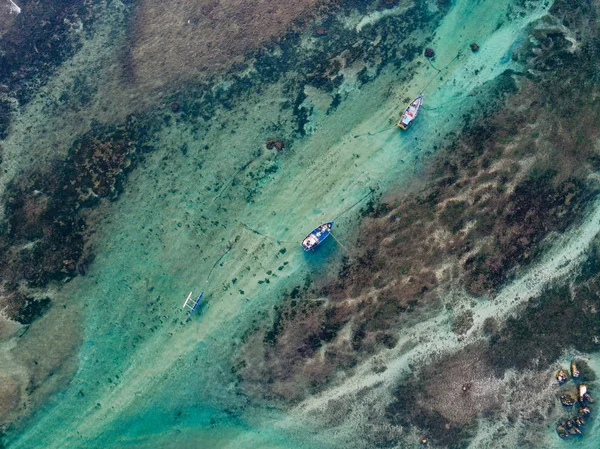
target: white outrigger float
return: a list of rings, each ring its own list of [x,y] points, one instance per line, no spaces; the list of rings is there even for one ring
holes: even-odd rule
[[[414,120],[417,116],[422,105],[424,96],[421,93],[416,99],[411,102],[402,115],[400,120],[397,125],[405,131]]]
[[[194,299],[193,298],[192,296],[193,292],[190,292],[184,303],[182,308],[187,309],[189,309],[188,316],[189,317],[197,308],[200,304],[203,298],[204,292],[201,293],[198,298]]]

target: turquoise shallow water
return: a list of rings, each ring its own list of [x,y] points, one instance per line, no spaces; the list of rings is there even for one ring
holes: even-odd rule
[[[399,83],[395,69],[387,66],[376,80],[358,89],[348,68],[344,89],[348,97],[332,114],[326,115],[318,92],[307,93],[313,108],[310,133],[280,155],[262,150],[266,129],[280,116],[280,99],[285,99],[283,83],[265,86],[262,95],[243,99],[229,111],[220,111],[214,120],[223,124],[197,134],[189,123],[173,121],[157,130],[152,140],[157,149],[131,174],[120,200],[108,205],[94,244],[97,256],[88,273],[64,286],[57,294],[78,310],[82,320],[76,371],[72,380],[7,439],[10,448],[121,447],[278,448],[310,448],[361,447],[357,421],[369,419],[359,415],[326,432],[307,410],[327,402],[327,394],[291,410],[276,410],[250,400],[238,387],[230,366],[246,332],[278,302],[282,291],[303,283],[312,271],[338,266],[344,250],[331,240],[315,256],[303,253],[297,242],[318,223],[337,216],[376,187],[380,193],[419,184],[423,161],[442,144],[447,134],[461,129],[463,116],[478,109],[485,102],[493,81],[507,69],[519,67],[510,59],[528,25],[543,16],[551,5],[542,3],[521,15],[507,15],[511,0],[457,1],[437,29],[432,42],[438,53],[435,66],[449,68],[437,76],[429,65],[421,64],[407,81]],[[426,84],[426,107],[410,131],[402,135],[393,127],[404,97],[417,95]],[[342,242],[352,242],[358,219],[356,208],[339,218],[334,235]],[[187,322],[181,305],[189,291],[205,290],[207,305]],[[468,45],[476,40],[482,48],[478,54],[467,54]],[[351,379],[331,395],[356,388]],[[397,373],[409,362],[401,353],[397,358]],[[249,162],[250,177],[238,175],[238,169]],[[254,185],[253,203],[248,201],[247,186]],[[269,239],[247,230],[245,224],[268,235]],[[581,447],[594,447],[590,437]],[[464,54],[452,63],[459,48]]]

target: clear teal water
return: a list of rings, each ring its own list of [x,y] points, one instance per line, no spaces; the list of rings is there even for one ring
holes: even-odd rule
[[[326,431],[319,426],[319,414],[306,414],[301,407],[279,411],[249,400],[238,387],[230,365],[245,333],[279,301],[281,291],[303,282],[315,267],[338,263],[344,251],[332,241],[315,257],[305,255],[297,244],[314,226],[341,213],[377,185],[381,192],[418,183],[422,159],[433,152],[447,133],[459,130],[462,114],[475,110],[485,99],[489,83],[514,64],[509,57],[529,24],[543,16],[550,5],[542,3],[522,16],[506,18],[512,0],[459,0],[439,26],[434,36],[438,68],[449,64],[461,48],[464,54],[437,77],[429,65],[423,63],[404,84],[390,66],[372,83],[358,90],[351,80],[344,86],[349,96],[334,113],[325,116],[316,94],[309,98],[315,105],[311,135],[297,141],[280,156],[264,150],[258,158],[254,153],[265,144],[262,129],[278,118],[282,85],[265,86],[263,96],[241,100],[232,111],[222,111],[216,120],[228,119],[223,127],[214,127],[198,139],[189,124],[173,122],[157,131],[154,144],[158,149],[131,175],[123,196],[109,207],[94,244],[97,257],[88,274],[65,285],[57,295],[73,304],[82,320],[75,377],[9,437],[10,448],[122,447],[265,448],[308,448],[361,447],[359,417],[355,416]],[[405,97],[414,97],[427,84],[426,107],[408,134],[400,134],[394,126]],[[207,306],[188,322],[180,306],[190,290],[206,292]],[[355,209],[337,221],[336,237],[342,242],[352,242],[357,220]],[[250,161],[254,179],[230,184],[240,166]],[[258,190],[253,203],[247,203],[245,187],[251,184]],[[249,232],[242,224],[248,224],[281,242]],[[482,51],[472,55],[468,50],[470,42],[478,42]],[[398,371],[408,363],[404,357],[398,357]],[[207,281],[213,263],[226,253]],[[549,428],[548,446],[557,443]],[[189,150],[185,157],[178,150],[184,143]],[[354,389],[350,382],[337,390]],[[309,409],[324,398],[305,404]],[[268,277],[268,270],[278,274],[277,278]],[[595,447],[590,437],[584,445]],[[276,268],[288,262],[281,272]],[[257,282],[269,278],[269,284]]]

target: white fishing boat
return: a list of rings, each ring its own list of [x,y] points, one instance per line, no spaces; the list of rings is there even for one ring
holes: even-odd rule
[[[424,95],[420,95],[414,100],[409,104],[402,115],[398,125],[401,129],[406,130],[409,126],[416,118],[423,103]]]

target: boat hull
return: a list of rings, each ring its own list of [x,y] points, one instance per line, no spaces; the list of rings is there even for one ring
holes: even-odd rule
[[[324,241],[331,233],[332,227],[333,229],[334,222],[326,222],[316,228],[310,233],[304,239],[301,244],[302,248],[306,251],[312,251]]]
[[[408,129],[408,128],[416,118],[418,114],[423,103],[423,95],[420,95],[414,100],[407,107],[402,115],[400,120],[397,125],[400,128],[404,130]]]

